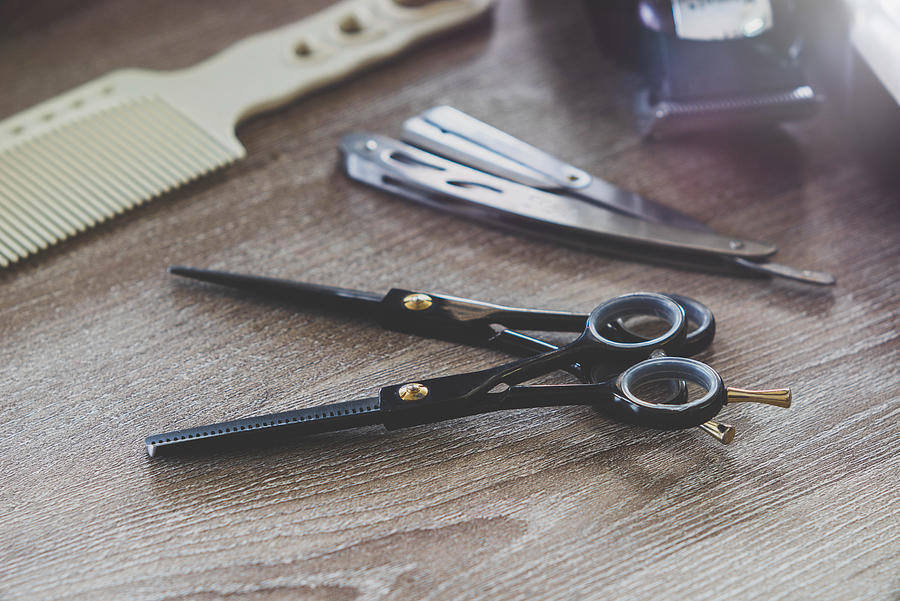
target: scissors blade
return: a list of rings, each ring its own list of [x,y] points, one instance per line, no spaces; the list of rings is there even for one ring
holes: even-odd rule
[[[485,172],[523,184],[549,191],[563,192],[622,214],[678,227],[710,232],[710,228],[698,220],[658,202],[643,197],[590,174],[463,112],[448,106],[437,106],[404,122],[402,138],[414,145]]]
[[[380,400],[376,397],[336,403],[322,406],[256,416],[152,435],[145,439],[146,450],[150,457],[190,452],[191,453],[239,449],[251,445],[274,443],[314,434],[382,424]]]
[[[518,308],[442,294],[393,288],[384,296],[369,292],[258,276],[177,266],[171,266],[168,271],[172,274],[226,286],[273,298],[329,310],[339,310],[362,318],[373,319],[383,327],[413,334],[469,344],[492,346],[495,332],[491,324],[501,324],[506,327],[545,331],[581,331],[587,318],[586,314],[559,311]]]
[[[330,309],[338,309],[349,313],[366,315],[371,313],[382,301],[384,297],[372,292],[299,282],[254,275],[240,274],[181,266],[170,266],[167,271],[171,274],[242,290],[268,297]]]

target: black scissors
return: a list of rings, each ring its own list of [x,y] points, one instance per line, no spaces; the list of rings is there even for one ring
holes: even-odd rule
[[[597,306],[590,314],[516,308],[438,294],[392,288],[386,295],[285,280],[182,267],[170,267],[170,273],[253,292],[262,295],[376,319],[384,328],[507,351],[526,358],[485,370],[436,378],[418,379],[381,388],[378,396],[224,422],[149,436],[144,440],[149,456],[235,446],[378,424],[393,429],[502,410],[587,404],[621,422],[663,430],[683,429],[698,426],[727,444],[734,435],[733,427],[711,421],[727,402],[758,402],[784,407],[790,406],[790,389],[752,391],[726,387],[718,373],[706,364],[686,357],[708,348],[715,334],[715,317],[702,303],[684,296],[652,293],[634,293],[616,297]],[[516,330],[581,332],[575,340],[559,347]],[[576,384],[550,385],[521,385],[529,380],[558,370],[569,371],[581,381]],[[641,334],[628,324],[637,316],[650,316],[667,324],[664,333],[652,336]],[[668,392],[649,396],[643,392],[660,385]],[[690,395],[691,384],[703,392]]]

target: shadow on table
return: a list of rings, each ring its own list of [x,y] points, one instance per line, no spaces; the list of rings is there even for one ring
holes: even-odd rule
[[[725,491],[740,486],[742,496],[751,496],[780,488],[785,480],[771,465],[755,470],[747,467],[751,458],[746,445],[721,446],[697,431],[665,432],[630,427],[611,422],[586,408],[548,413],[513,411],[490,422],[483,416],[457,420],[433,427],[386,432],[376,427],[313,436],[295,441],[255,440],[252,445],[201,453],[147,459],[147,470],[152,486],[150,493],[163,507],[180,508],[200,502],[230,507],[274,489],[286,498],[320,496],[343,502],[364,490],[377,495],[403,490],[405,497],[447,493],[462,480],[479,490],[495,490],[497,495],[526,499],[539,494],[563,494],[574,488],[582,493],[596,489],[589,502],[599,510],[625,499],[654,501],[675,496],[683,500],[695,498],[711,514],[727,513],[734,500]],[[507,415],[508,423],[496,423]]]

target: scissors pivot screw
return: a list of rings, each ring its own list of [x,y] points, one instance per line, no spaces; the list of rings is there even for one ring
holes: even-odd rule
[[[431,307],[433,303],[432,299],[429,295],[421,293],[414,293],[408,295],[403,298],[403,304],[406,309],[413,311],[420,311],[425,310]]]
[[[419,383],[409,383],[400,387],[398,394],[403,401],[412,401],[419,400],[426,397],[428,395],[429,391],[427,387]]]
[[[728,387],[726,390],[727,403],[751,402],[771,405],[784,408],[791,407],[792,394],[790,389],[785,389],[763,390],[757,391]]]

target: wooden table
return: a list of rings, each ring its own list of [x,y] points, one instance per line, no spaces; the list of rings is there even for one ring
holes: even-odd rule
[[[236,599],[897,599],[900,589],[898,317],[900,217],[897,188],[883,185],[856,159],[834,104],[811,121],[743,137],[705,136],[644,145],[634,134],[629,103],[637,82],[598,52],[580,4],[504,0],[488,22],[460,31],[240,129],[248,159],[0,274],[2,449],[0,507],[0,599]],[[149,459],[141,441],[151,432],[374,394],[381,384],[465,371],[506,360],[496,353],[381,330],[368,322],[272,303],[175,279],[164,272],[173,263],[244,271],[377,291],[400,285],[510,304],[585,311],[614,294],[643,290],[683,292],[708,303],[718,317],[719,334],[704,358],[735,386],[793,386],[796,404],[789,410],[747,405],[727,408],[721,417],[738,428],[736,443],[726,447],[696,431],[661,433],[617,425],[586,409],[515,411],[386,433],[375,428],[319,437],[272,449],[179,460]],[[356,128],[396,134],[403,119],[438,102],[452,104],[624,186],[702,218],[718,230],[776,242],[782,262],[834,272],[840,283],[832,289],[666,268],[580,252],[471,224],[352,183],[336,167],[338,136]],[[0,115],[5,116],[120,66],[175,68],[194,63],[238,38],[311,14],[326,2],[14,1],[0,5]]]

